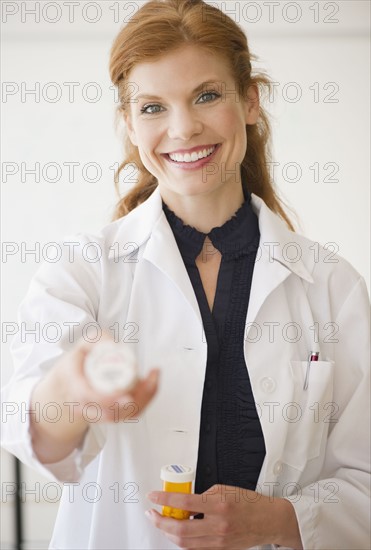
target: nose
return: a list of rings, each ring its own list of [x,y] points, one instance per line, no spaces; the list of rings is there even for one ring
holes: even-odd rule
[[[195,135],[199,135],[203,129],[203,125],[196,113],[192,109],[184,108],[180,108],[173,111],[169,120],[168,135],[170,139],[175,140],[188,141]]]

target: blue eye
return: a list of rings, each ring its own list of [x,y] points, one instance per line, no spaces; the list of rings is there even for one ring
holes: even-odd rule
[[[146,105],[140,109],[140,112],[144,114],[156,114],[160,112],[161,112],[162,107],[160,105],[156,104],[148,104],[150,105]]]
[[[220,98],[220,94],[216,92],[212,91],[209,91],[202,93],[198,101],[201,99],[204,99],[204,101],[201,101],[201,103],[213,101],[218,98]]]
[[[162,106],[158,104],[147,104],[140,109],[140,114],[146,114],[153,115],[158,114],[164,110]],[[199,103],[207,103],[215,100],[221,97],[219,93],[212,91],[207,91],[202,93],[199,97],[197,101]]]

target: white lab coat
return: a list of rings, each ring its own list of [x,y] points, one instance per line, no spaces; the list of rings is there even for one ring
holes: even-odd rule
[[[158,188],[149,199],[125,217],[105,227],[99,237],[80,235],[71,239],[76,245],[63,245],[64,257],[57,263],[45,263],[40,267],[20,308],[20,322],[29,328],[40,322],[40,341],[19,331],[12,346],[16,372],[2,395],[8,406],[2,445],[31,467],[65,485],[50,549],[160,549],[175,548],[143,515],[151,505],[144,495],[151,490],[161,489],[160,467],[175,462],[196,466],[201,405],[207,350],[198,303],[162,206]],[[258,492],[290,498],[295,508],[305,549],[369,549],[369,387],[368,322],[369,302],[365,282],[348,262],[293,232],[253,193],[251,203],[259,218],[261,240],[254,271],[244,339],[244,353],[266,444],[266,455],[257,485]],[[140,419],[134,423],[135,410],[128,407],[127,421],[111,424],[93,423],[81,447],[60,463],[42,466],[31,452],[27,416],[20,413],[28,404],[32,387],[81,334],[94,340],[96,323],[134,348],[142,376],[154,365],[162,368],[159,393]],[[311,365],[308,390],[302,390],[308,353],[319,349],[321,360]],[[53,419],[57,411],[52,408],[41,413]],[[63,335],[54,344],[50,341],[58,336],[59,326]]]

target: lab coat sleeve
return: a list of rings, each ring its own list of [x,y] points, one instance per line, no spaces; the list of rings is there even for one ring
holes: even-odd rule
[[[72,240],[64,241],[62,246],[63,254],[59,261],[52,263],[44,262],[38,269],[32,280],[26,296],[19,307],[17,327],[18,331],[11,344],[11,350],[15,371],[9,382],[2,390],[2,447],[19,458],[25,464],[47,477],[58,481],[71,482],[79,479],[85,467],[100,451],[104,443],[104,429],[97,424],[91,424],[81,446],[60,462],[52,464],[41,464],[33,451],[30,435],[30,418],[33,413],[36,419],[42,415],[58,429],[58,407],[52,404],[40,410],[36,405],[34,412],[30,411],[30,398],[33,388],[63,354],[71,349],[79,338],[84,334],[93,339],[99,328],[96,320],[99,301],[100,262],[91,262],[92,256],[87,255],[89,248],[86,237],[76,235]],[[101,246],[97,241],[93,247]]]
[[[356,283],[342,305],[336,320],[339,330],[339,342],[334,345],[335,355],[334,401],[339,410],[327,441],[325,460],[321,480],[301,488],[299,492],[286,498],[292,502],[296,513],[304,549],[370,549],[370,416],[369,404],[370,400],[369,300],[365,282],[361,277]],[[339,398],[336,404],[336,394]]]

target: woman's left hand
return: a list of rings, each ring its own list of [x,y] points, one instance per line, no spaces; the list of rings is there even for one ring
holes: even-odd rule
[[[243,549],[264,544],[277,544],[302,549],[302,545],[296,517],[292,504],[284,499],[264,496],[256,492],[241,488],[223,485],[215,485],[203,494],[185,494],[156,491],[147,495],[150,501],[159,505],[163,505],[190,511],[194,515],[200,513],[205,514],[202,520],[179,520],[163,516],[153,509],[146,513],[153,525],[162,530],[169,540],[181,548],[190,549],[212,548],[225,549]]]

